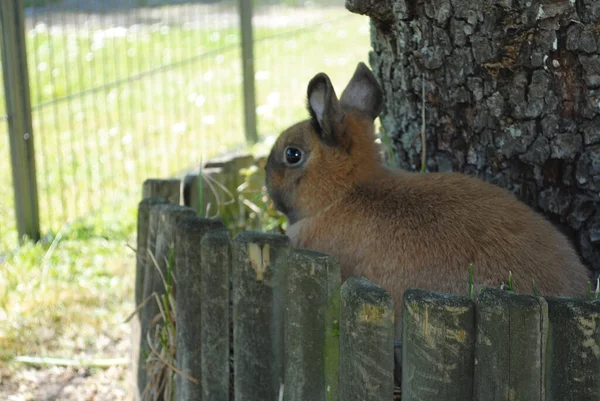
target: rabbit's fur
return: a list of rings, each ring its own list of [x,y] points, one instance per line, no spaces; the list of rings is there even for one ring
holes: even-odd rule
[[[515,292],[532,293],[533,280],[542,295],[585,296],[589,274],[571,244],[553,225],[503,189],[476,178],[457,173],[410,173],[388,168],[383,165],[375,139],[373,122],[381,111],[383,103],[382,90],[370,70],[361,62],[339,101],[327,75],[319,73],[308,84],[308,107],[312,118],[296,124],[282,133],[274,145],[266,166],[266,185],[276,207],[289,218],[288,234],[294,246],[334,254],[341,263],[342,279],[356,275],[363,276],[387,289],[395,302],[396,318],[399,323],[403,292],[408,288],[420,288],[467,295],[469,264],[473,264],[475,284],[499,286],[512,272]],[[290,165],[284,153],[289,147],[302,153],[300,162]]]

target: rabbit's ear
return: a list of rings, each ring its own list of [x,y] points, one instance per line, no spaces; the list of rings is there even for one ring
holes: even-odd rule
[[[310,113],[314,127],[323,142],[331,146],[339,145],[341,132],[338,132],[340,124],[343,120],[344,114],[329,78],[325,73],[319,73],[308,83],[308,109]]]
[[[341,96],[340,103],[344,111],[358,110],[373,120],[378,117],[382,110],[383,106],[383,93],[381,88],[374,75],[365,64],[361,62],[357,67],[354,74]]]

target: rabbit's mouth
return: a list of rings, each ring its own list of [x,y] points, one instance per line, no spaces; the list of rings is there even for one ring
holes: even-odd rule
[[[287,217],[289,225],[293,224],[299,220],[300,220],[300,216],[286,201],[288,197],[283,191],[272,189],[267,186],[267,190],[271,199],[273,202],[274,206],[278,211],[282,213]]]

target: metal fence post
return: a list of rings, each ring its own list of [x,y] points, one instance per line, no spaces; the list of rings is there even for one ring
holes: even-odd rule
[[[243,83],[244,103],[245,129],[246,140],[250,143],[256,143],[258,140],[256,120],[255,80],[254,73],[253,39],[252,16],[252,0],[238,0],[239,10],[241,34],[242,54]]]
[[[39,212],[37,189],[34,146],[27,63],[24,18],[24,5],[23,0],[1,0],[0,5],[0,24],[2,40],[2,64],[10,145],[17,227],[20,241],[26,236],[33,240],[40,239]]]

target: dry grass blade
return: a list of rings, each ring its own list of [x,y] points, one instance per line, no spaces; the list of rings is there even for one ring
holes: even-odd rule
[[[103,358],[83,359],[63,358],[28,356],[17,356],[12,360],[19,363],[36,366],[44,366],[48,365],[55,366],[66,366],[77,367],[94,368],[96,367],[103,368],[115,366],[126,366],[129,362],[129,358]]]
[[[137,309],[135,313],[152,298],[157,304],[159,311],[150,324],[150,328],[146,333],[146,340],[150,352],[145,361],[148,380],[142,395],[142,401],[152,401],[158,398],[167,400],[172,399],[174,374],[179,374],[197,385],[199,381],[190,374],[175,368],[176,348],[176,307],[173,295],[173,286],[170,279],[174,279],[172,272],[174,259],[165,257],[169,280],[165,278],[153,254],[149,252],[150,257],[159,273],[165,288],[165,294],[154,293],[143,302]]]
[[[211,184],[211,183],[215,185],[220,189],[227,195],[229,196],[230,200],[224,201],[223,204],[225,205],[229,205],[234,203],[235,202],[235,198],[232,192],[224,185],[212,177],[208,174],[207,173],[204,177],[209,185]]]
[[[159,265],[158,265],[157,261],[151,251],[148,248],[148,253],[154,265],[160,276],[164,286],[165,286],[166,289],[168,285],[166,280],[161,270]],[[168,263],[168,260],[165,261]]]
[[[212,177],[208,174],[203,174],[202,178],[208,185],[215,198],[218,205],[223,206],[227,206],[235,203],[235,197],[227,187]],[[217,206],[215,215],[211,216],[209,214],[210,206],[212,206],[208,202],[206,211],[205,216],[211,218],[218,218],[220,214],[220,208]],[[219,191],[216,189],[220,189],[230,200],[222,200]]]
[[[140,305],[139,304],[136,308],[125,320],[124,323],[126,323],[130,321],[136,314],[140,312],[142,308],[146,305],[148,301],[152,299],[154,294],[150,294]]]
[[[146,339],[150,352],[146,359],[146,368],[148,375],[148,381],[142,396],[143,400],[151,401],[158,398],[162,395],[164,399],[171,399],[172,385],[172,368],[175,364],[169,361],[175,361],[176,349],[174,330],[174,322],[170,322],[170,318],[163,307],[161,297],[154,292],[153,296],[158,305],[160,312],[153,320],[151,327],[146,334]],[[161,320],[167,323],[165,326],[160,324]],[[173,326],[173,330],[169,329]]]
[[[149,251],[148,253],[160,277],[165,289],[165,294],[161,295],[155,292],[140,305],[134,314],[151,298],[155,299],[159,312],[151,321],[149,330],[145,334],[150,353],[147,357],[145,362],[148,380],[141,399],[150,401],[160,398],[167,400],[171,399],[173,388],[173,375],[180,372],[175,368],[176,345],[175,324],[176,324],[175,301],[172,295],[173,286],[171,285],[173,261],[171,257],[165,259],[169,280],[166,279],[154,255]],[[184,377],[190,376],[184,374]]]
[[[160,311],[159,318],[162,317],[163,321],[165,321],[171,329],[171,330],[175,331],[175,315],[174,311],[169,312],[165,306],[172,307],[173,304],[166,303],[166,306],[164,302],[165,298],[159,296],[158,294],[154,293],[158,306]]]
[[[41,265],[42,266],[41,283],[42,289],[46,282],[46,278],[48,274],[49,263],[48,262],[53,254],[62,238],[64,231],[69,226],[65,223],[66,224],[62,224],[59,230],[53,240],[50,246],[42,258]]]
[[[247,199],[243,199],[242,202],[245,205],[253,211],[258,214],[260,214],[262,211],[259,206]]]
[[[172,362],[170,362],[161,355],[162,352],[160,352],[150,344],[150,348],[152,353],[156,358],[159,361],[168,367],[174,372],[181,375],[195,384],[199,383],[198,379],[197,379],[193,377],[187,373],[176,368]]]
[[[142,395],[142,401],[152,401],[159,398],[170,399],[170,393],[166,389],[168,390],[168,367],[161,360],[160,355],[164,351],[161,349],[160,353],[159,353],[153,343],[153,337],[150,329],[146,334],[146,339],[151,352],[147,357],[145,362],[148,375],[147,378],[147,383]],[[161,325],[155,325],[154,338],[158,339],[162,330]]]

